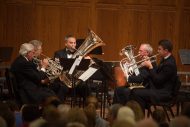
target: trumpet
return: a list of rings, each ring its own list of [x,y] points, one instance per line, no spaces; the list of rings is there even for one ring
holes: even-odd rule
[[[156,54],[150,57],[145,58],[135,63],[129,64],[128,67],[134,66],[136,63],[138,69],[139,68],[140,68],[144,65],[140,64],[143,63],[145,61],[150,60],[151,63],[156,62],[156,57],[160,54]],[[135,68],[134,67],[134,69],[135,69]]]

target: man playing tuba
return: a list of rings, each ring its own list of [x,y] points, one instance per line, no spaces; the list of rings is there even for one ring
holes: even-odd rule
[[[138,75],[132,74],[134,75],[129,75],[126,79],[128,84],[139,83],[137,84],[142,83],[142,85],[146,88],[151,87],[151,81],[149,77],[149,73],[147,68],[143,67],[142,67],[140,68],[139,69],[139,73]],[[129,99],[129,95],[130,97],[131,90],[128,85],[126,86],[117,87],[114,92],[113,104],[114,103],[126,104],[126,103]],[[143,43],[145,44],[141,44],[138,52],[139,54],[140,59],[142,59],[142,60],[148,57],[151,57],[153,50],[153,48],[149,45],[151,44],[149,44]],[[156,63],[154,61],[153,65],[155,69],[156,67]]]
[[[76,48],[76,38],[72,35],[67,35],[65,38],[65,48],[62,49],[55,52],[54,55],[55,60],[59,60],[60,58],[64,58],[69,59],[73,58],[73,54],[77,51]],[[55,84],[57,84],[52,87],[52,88],[56,93],[61,89],[65,92],[60,92],[60,95],[58,96],[62,97],[62,101],[64,97],[65,98],[69,91],[69,88],[67,84],[63,84],[65,83],[59,79],[57,79],[56,81],[55,79]],[[77,94],[81,95],[82,96],[88,96],[89,94],[89,90],[88,85],[81,83],[80,84],[76,86],[76,90]]]

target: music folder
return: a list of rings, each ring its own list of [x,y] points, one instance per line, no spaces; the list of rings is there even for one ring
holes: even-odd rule
[[[75,59],[61,58],[60,57],[60,61],[59,59],[61,66],[62,66],[64,71],[70,70],[73,65],[75,61]],[[90,60],[88,59],[82,59],[79,64],[78,66],[77,64],[77,70],[87,70],[89,65],[90,65]]]

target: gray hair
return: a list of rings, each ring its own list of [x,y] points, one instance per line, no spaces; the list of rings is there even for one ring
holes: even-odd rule
[[[117,120],[126,120],[132,124],[135,124],[135,115],[132,109],[126,106],[121,107],[118,111],[117,118]]]
[[[145,45],[145,50],[150,54],[148,55],[152,55],[153,51],[153,49],[151,45],[147,43],[145,43],[141,45]]]
[[[65,37],[65,41],[66,41],[70,38],[75,38],[75,36],[71,35],[66,35]]]
[[[34,46],[32,44],[28,43],[25,43],[20,46],[19,54],[25,56],[26,56],[27,53],[33,50],[34,50]]]
[[[28,42],[33,45],[35,49],[38,49],[41,45],[42,47],[42,42],[38,40],[32,40]]]

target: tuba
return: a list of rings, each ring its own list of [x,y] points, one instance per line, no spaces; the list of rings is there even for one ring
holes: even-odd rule
[[[139,74],[139,70],[137,66],[135,58],[139,56],[140,55],[134,56],[134,48],[136,48],[132,45],[129,45],[125,47],[120,51],[120,55],[125,55],[125,58],[120,61],[120,66],[122,70],[123,71],[125,76],[128,77],[128,76],[133,74],[134,72],[136,76],[137,75]]]
[[[76,58],[77,56],[81,56],[83,57],[89,53],[91,51],[97,47],[102,46],[106,45],[105,44],[92,30],[89,30],[88,36],[87,36],[85,40],[82,44],[76,51],[73,55],[72,59],[73,58]]]
[[[76,58],[77,56],[81,56],[83,57],[89,53],[90,52],[97,47],[102,46],[106,45],[105,44],[91,29],[88,34],[88,35],[85,40],[78,49],[74,49],[75,51],[75,52],[72,57],[72,58]],[[60,77],[60,80],[64,82],[67,86],[67,87],[72,88],[72,77],[67,73],[69,72],[63,72]],[[75,81],[75,85],[77,85],[81,82],[80,81],[78,78],[80,75],[84,73],[84,71],[77,71],[74,75],[73,77]],[[90,66],[95,63],[92,59],[91,62]]]
[[[134,51],[135,47],[133,45],[129,45],[125,47],[120,51],[120,55],[124,55],[126,57],[120,61],[120,65],[122,72],[123,70],[124,75],[127,79],[128,81],[128,77],[134,74],[137,75],[139,75],[140,72],[139,71],[138,65],[135,63],[137,63],[135,58],[136,58],[140,55],[134,56]],[[140,84],[138,83],[129,83],[129,87],[130,89],[137,88],[144,88],[144,87],[141,82]]]

